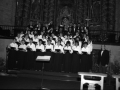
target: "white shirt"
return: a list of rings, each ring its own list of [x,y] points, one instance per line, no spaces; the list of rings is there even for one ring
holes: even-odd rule
[[[25,42],[29,42],[29,38],[25,39],[27,38],[24,38]]]
[[[38,39],[42,39],[42,35],[40,35],[39,34]]]
[[[70,52],[71,53],[72,53],[72,49],[71,46],[66,46],[65,45],[64,50],[69,50]]]
[[[24,35],[25,34],[20,34],[21,39]]]
[[[90,50],[91,53],[93,48],[92,41],[88,44],[88,47]]]
[[[83,52],[87,52],[87,54],[91,54],[90,50],[87,46],[86,48],[84,47],[80,50]]]
[[[53,40],[51,42],[55,47],[55,41]]]
[[[20,38],[16,37],[17,42],[21,42],[22,40],[21,36]]]
[[[54,51],[53,46],[54,45],[48,45],[48,43],[45,47],[45,49],[51,49],[51,51]]]
[[[36,51],[35,45],[32,43],[31,45],[30,43],[26,46],[32,49],[32,51]]]
[[[76,45],[72,46],[72,50],[74,51],[78,51],[79,54],[81,54],[81,48],[78,46],[74,46]]]
[[[17,51],[18,49],[18,45],[15,43],[10,43],[10,45],[8,46],[15,48]]]
[[[30,39],[31,38],[34,38],[34,35],[33,34],[29,34]]]
[[[103,53],[103,49],[101,52],[101,57]]]
[[[38,44],[39,39],[37,38],[33,38],[33,42],[37,42]]]
[[[63,46],[59,45],[60,46],[56,45],[55,44],[54,51],[57,49],[58,49],[63,53],[64,53]]]
[[[40,49],[43,53],[45,50],[45,48],[43,44],[39,45],[40,44],[36,45],[36,49]]]
[[[26,46],[27,47],[24,43],[23,45],[20,45],[19,48],[26,50]]]
[[[47,40],[45,39],[43,39],[41,40],[45,42],[45,46],[47,44]]]

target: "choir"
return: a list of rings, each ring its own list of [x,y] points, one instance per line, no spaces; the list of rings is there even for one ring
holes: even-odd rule
[[[61,56],[62,59],[63,56],[63,62],[58,62],[61,63],[67,63],[69,64],[64,64],[63,67],[64,71],[69,72],[74,68],[73,72],[75,71],[76,72],[78,67],[79,69],[82,65],[82,68],[88,67],[87,68],[89,69],[83,71],[87,71],[91,68],[89,66],[88,68],[89,62],[92,62],[92,60],[88,60],[91,58],[84,55],[91,55],[93,46],[92,47],[92,42],[90,39],[89,30],[88,32],[87,28],[82,28],[79,26],[74,25],[73,27],[69,27],[67,33],[64,29],[64,26],[59,26],[59,28],[57,29],[53,29],[52,25],[50,24],[47,25],[42,27],[37,27],[42,25],[36,25],[35,30],[33,26],[30,25],[25,32],[26,33],[22,33],[25,31],[22,31],[19,33],[18,34],[13,41],[8,47],[9,49],[13,49],[14,47],[14,50],[19,51],[21,50],[25,52],[34,51],[39,52],[52,52],[58,55],[58,54],[65,54]],[[60,67],[57,62],[52,68],[57,67],[55,68],[59,68],[55,70],[60,71]],[[60,59],[60,58],[61,57],[58,56],[59,58],[56,57],[54,57],[54,61],[56,59]],[[73,62],[71,66],[70,62]],[[78,60],[79,62],[78,64],[77,62]],[[76,63],[74,61],[75,61],[76,59]],[[72,57],[70,56],[73,55]],[[80,70],[82,71],[82,69]]]

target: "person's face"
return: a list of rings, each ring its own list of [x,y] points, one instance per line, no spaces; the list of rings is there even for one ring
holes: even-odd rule
[[[30,38],[30,43],[32,43],[33,42]]]
[[[14,38],[13,43],[17,42],[16,38],[15,40]]]
[[[48,42],[48,45],[50,45],[51,41],[50,43],[50,39]]]
[[[37,35],[33,36],[36,38],[37,38]]]
[[[30,34],[30,31],[28,31],[28,34]]]
[[[69,28],[69,31],[72,31],[72,28]]]
[[[103,50],[105,50],[105,45],[102,45],[101,48]]]
[[[17,37],[20,37],[20,34],[17,34]]]
[[[45,30],[45,27],[43,27],[43,30]]]
[[[42,43],[42,41],[39,41],[39,45],[43,44]]]
[[[25,44],[25,42],[23,41],[20,43]]]
[[[60,45],[60,41],[58,41],[57,45]]]
[[[78,46],[78,44],[79,43],[75,42],[75,46]]]
[[[87,44],[84,44],[85,49],[87,46]]]

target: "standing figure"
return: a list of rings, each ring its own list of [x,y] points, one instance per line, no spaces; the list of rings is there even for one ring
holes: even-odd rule
[[[63,71],[69,73],[71,72],[71,67],[72,55],[71,55],[72,53],[72,49],[70,43],[70,41],[67,41],[65,46],[64,49],[64,54],[63,61],[64,59],[63,64]]]
[[[75,41],[75,43],[72,47],[73,52],[72,57],[72,68],[71,69],[73,73],[76,73],[80,71],[80,63],[81,59],[80,61],[81,48],[79,45],[79,42],[77,41]]]
[[[98,62],[97,60],[98,65],[101,64],[103,66],[107,66],[109,63],[109,52],[110,51],[106,50],[105,45],[102,45],[101,49],[98,54]]]

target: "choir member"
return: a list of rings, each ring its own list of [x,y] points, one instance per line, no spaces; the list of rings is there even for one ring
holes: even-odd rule
[[[43,44],[42,45],[42,40],[40,39],[38,44],[36,46],[36,51],[39,50],[42,52],[45,52],[45,48]]]
[[[90,65],[92,61],[91,59],[90,52],[90,47],[89,49],[88,44],[89,43],[85,42],[84,41],[82,49],[81,52],[82,50],[81,63],[81,68],[80,68],[82,72],[89,72],[91,68],[91,65]]]
[[[24,58],[26,55],[25,51],[26,53],[27,50],[26,49],[27,45],[26,47],[25,42],[26,41],[22,40],[19,47],[19,51],[17,53],[17,61],[18,61],[17,65],[18,63],[17,67],[18,65],[18,70],[20,70],[24,69],[25,63],[24,62],[26,58]]]
[[[53,46],[54,45],[52,45],[50,40],[48,40],[46,45],[45,46],[45,51],[49,51],[53,52],[54,51]]]
[[[33,42],[36,46],[38,42],[39,41],[38,36],[39,35],[35,34],[33,40]]]
[[[35,44],[33,43],[33,39],[30,38],[30,41],[27,45],[27,50],[25,64],[25,69],[29,70],[33,70],[34,69],[34,65],[35,55],[36,47],[35,49]]]
[[[39,56],[44,56],[45,48],[43,44],[42,45],[42,40],[40,39],[38,44],[36,46],[36,54],[35,58],[37,58]],[[42,62],[36,61],[35,64],[35,70],[38,71],[42,70]]]
[[[61,41],[59,40],[56,44],[54,48],[54,53],[55,51],[54,57],[54,61],[53,68],[54,66],[54,71],[59,72],[61,72],[62,67],[61,64],[62,66],[63,54],[61,53],[64,53],[63,48],[62,44],[61,46]]]
[[[23,51],[27,51],[26,48],[27,47],[24,40],[22,40],[19,47],[18,48],[18,49]]]
[[[34,36],[34,32],[32,31],[28,34],[30,39],[31,37],[33,40]]]
[[[63,57],[64,62],[63,60],[64,63],[63,68],[64,66],[63,71],[64,71],[68,73],[72,72],[71,71],[71,65],[72,57],[71,52],[72,54],[72,49],[70,43],[70,42],[69,40],[66,44],[66,46],[64,48],[64,53],[65,53]]]
[[[74,73],[76,73],[80,71],[80,61],[81,47],[79,46],[79,42],[77,41],[75,41],[75,45],[73,46],[72,47],[73,52],[72,57],[72,61],[71,65],[72,63],[71,67],[72,65],[71,71]]]
[[[67,39],[65,39],[64,43],[66,44],[69,40],[71,46],[72,43],[72,40],[70,38],[70,34],[69,36],[68,34]]]
[[[38,39],[42,39],[43,33],[44,32],[40,32],[40,35],[38,35]]]
[[[34,51],[36,51],[35,44],[33,43],[33,39],[30,38],[30,41],[27,45],[27,50]]]
[[[11,42],[10,45],[7,47],[14,50],[18,50],[18,44],[15,42],[18,40],[14,39],[13,40],[12,44]]]
[[[30,42],[29,37],[27,34],[24,36],[24,40],[26,45]]]
[[[54,52],[56,53],[60,52],[58,53],[64,53],[63,48],[62,44],[61,46],[61,41],[59,40],[56,44],[54,48]]]
[[[45,35],[42,35],[42,40],[44,45],[46,45],[47,44],[47,40]]]
[[[15,36],[16,42],[18,45],[19,45],[22,39],[20,33],[18,33],[16,38]]]
[[[8,59],[8,69],[11,70],[15,69],[16,67],[16,60],[17,56],[16,58],[17,54],[16,56],[16,50],[18,50],[18,46],[16,42],[16,39],[14,39],[12,43],[10,43],[9,47],[8,45],[9,50]]]
[[[75,41],[75,43],[72,47],[73,54],[74,53],[78,52],[77,53],[77,54],[81,54],[81,47],[79,46],[79,42],[77,41]]]
[[[33,28],[33,22],[31,20],[30,23],[28,26],[29,29],[32,30],[33,30],[34,26]]]
[[[24,34],[24,32],[22,30],[20,33],[20,37],[23,38]]]
[[[45,63],[45,70],[48,71],[53,71],[54,70],[53,66],[54,62],[53,55],[55,54],[51,53],[54,51],[53,46],[54,45],[52,45],[50,40],[47,40],[47,44],[45,46],[45,52],[46,50],[45,55],[50,56],[51,56],[50,61],[51,62]]]

